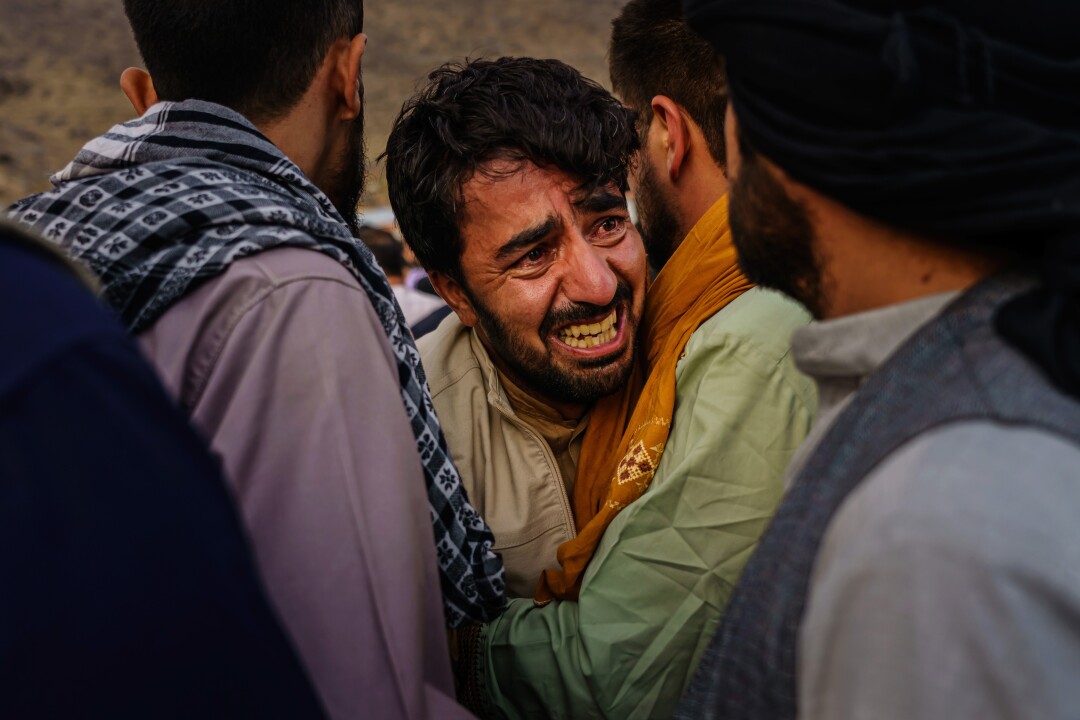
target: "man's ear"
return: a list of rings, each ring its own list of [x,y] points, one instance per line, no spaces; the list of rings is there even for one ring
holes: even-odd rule
[[[433,287],[440,296],[455,313],[464,326],[472,328],[478,325],[478,317],[468,295],[458,281],[445,274],[438,272],[432,272],[428,274]]]
[[[333,75],[333,90],[341,97],[339,119],[345,121],[355,120],[363,111],[362,59],[366,48],[367,36],[361,33],[352,38],[347,44],[341,48],[337,57]]]
[[[132,105],[137,114],[141,117],[148,108],[156,104],[159,100],[152,78],[148,72],[139,68],[129,67],[120,76],[120,87]]]
[[[653,112],[654,122],[658,123],[663,130],[661,137],[664,144],[667,171],[672,182],[677,182],[682,172],[683,167],[690,150],[689,126],[681,108],[667,96],[657,95],[651,101],[651,108]]]

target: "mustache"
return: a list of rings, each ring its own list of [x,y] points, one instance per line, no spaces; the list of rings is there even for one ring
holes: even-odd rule
[[[570,305],[552,310],[546,317],[541,326],[540,333],[542,337],[546,337],[557,327],[567,324],[573,324],[583,321],[593,319],[600,315],[609,315],[622,302],[626,301],[628,306],[632,296],[632,291],[629,285],[623,280],[619,280],[615,294],[611,302],[605,306],[601,306],[588,303],[574,303]]]

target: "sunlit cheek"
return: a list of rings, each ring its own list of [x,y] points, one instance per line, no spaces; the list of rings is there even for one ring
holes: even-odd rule
[[[644,284],[647,271],[647,257],[641,240],[635,231],[615,248],[618,252],[611,257],[610,262],[613,268],[620,277],[627,282],[634,291],[636,296],[642,294],[644,290]]]
[[[521,338],[528,338],[530,342],[547,343],[549,339],[542,336],[543,326],[555,303],[555,288],[549,283],[536,281],[522,284],[517,293],[500,298],[495,310],[505,317],[512,318],[511,325]]]

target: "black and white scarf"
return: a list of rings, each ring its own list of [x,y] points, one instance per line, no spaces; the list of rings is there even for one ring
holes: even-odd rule
[[[18,202],[10,211],[13,218],[35,229],[100,276],[105,301],[116,310],[133,334],[148,328],[171,306],[202,283],[223,273],[233,261],[270,249],[288,247],[307,248],[333,257],[353,273],[377,312],[397,360],[401,392],[424,468],[437,549],[446,619],[451,628],[494,619],[506,605],[502,559],[492,551],[493,535],[468,500],[435,413],[418,351],[387,281],[367,247],[353,238],[344,220],[321,191],[244,117],[224,107],[200,101],[155,104],[143,117],[116,127],[86,145],[66,168],[52,178],[54,189]]]

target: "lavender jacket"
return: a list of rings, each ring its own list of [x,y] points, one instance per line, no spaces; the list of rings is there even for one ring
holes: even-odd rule
[[[333,259],[307,250],[282,248],[236,262],[227,272],[186,296],[140,336],[142,346],[166,382],[221,457],[252,542],[269,596],[308,670],[330,716],[336,720],[376,716],[384,718],[469,717],[454,699],[432,532],[421,464],[402,404],[394,356],[372,306],[353,276]]]

